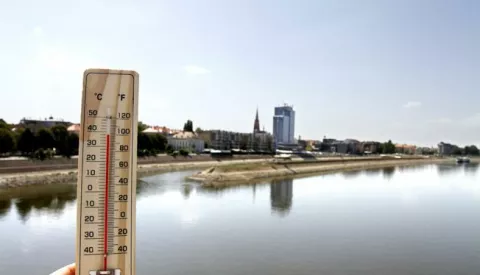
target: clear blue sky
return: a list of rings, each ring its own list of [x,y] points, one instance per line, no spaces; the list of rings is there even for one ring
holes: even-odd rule
[[[35,1],[17,1],[5,2],[0,10],[0,30],[3,36],[0,53],[2,88],[0,117],[15,123],[23,117],[45,117],[51,115],[75,122],[79,122],[82,73],[86,68],[95,67],[138,70],[140,77],[140,120],[146,123],[181,128],[186,119],[192,119],[195,127],[251,132],[257,105],[260,113],[260,123],[271,132],[273,108],[286,102],[293,104],[297,115],[295,136],[319,140],[325,135],[336,138],[356,138],[362,140],[387,140],[424,145],[435,145],[441,140],[463,144],[480,143],[480,1],[435,0],[361,1],[351,0],[313,1],[264,1],[254,0],[224,1],[181,1],[104,1],[100,0],[66,1],[57,0]]]

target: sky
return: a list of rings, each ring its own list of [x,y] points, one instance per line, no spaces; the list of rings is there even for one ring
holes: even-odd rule
[[[256,108],[258,107],[261,126],[272,132],[274,107],[287,103],[293,105],[296,112],[295,136],[304,139],[345,138],[411,143],[423,146],[434,146],[441,141],[463,145],[480,143],[480,1],[442,0],[361,1],[353,0],[310,1],[264,0],[167,0],[116,1],[96,0],[71,1],[53,0],[35,1],[18,0],[5,2],[0,10],[0,31],[3,37],[0,47],[0,72],[2,83],[0,117],[10,122],[17,122],[24,117],[43,118],[50,116],[74,122],[80,122],[82,78],[85,69],[98,68],[135,70],[140,74],[139,120],[147,124],[181,128],[187,119],[192,119],[195,128],[252,132]]]

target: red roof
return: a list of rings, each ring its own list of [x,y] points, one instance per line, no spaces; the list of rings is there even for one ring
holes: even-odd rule
[[[67,128],[67,131],[72,132],[79,132],[80,130],[80,124],[73,124]]]

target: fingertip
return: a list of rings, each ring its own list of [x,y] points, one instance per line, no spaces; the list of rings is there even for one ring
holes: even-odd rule
[[[71,264],[66,266],[66,270],[70,273],[67,274],[71,275],[75,275],[76,268],[76,264],[74,263]]]

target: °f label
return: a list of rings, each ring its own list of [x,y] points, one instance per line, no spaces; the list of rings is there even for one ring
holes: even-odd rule
[[[138,91],[138,74],[133,71],[129,71],[98,69],[91,69],[84,72],[78,168],[77,203],[77,238],[76,253],[77,275],[117,274],[126,275],[135,275],[135,208],[137,153]]]

